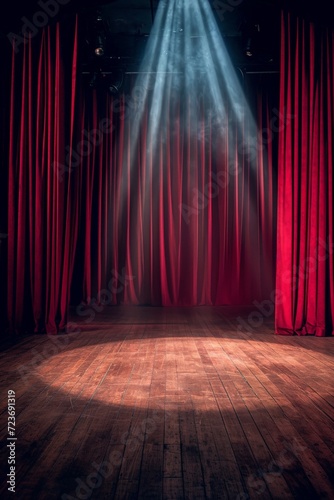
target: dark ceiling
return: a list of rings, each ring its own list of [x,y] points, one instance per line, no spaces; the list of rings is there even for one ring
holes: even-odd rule
[[[49,23],[71,16],[77,12],[82,19],[84,28],[83,37],[83,43],[86,54],[84,63],[90,64],[89,59],[92,53],[92,40],[95,35],[96,12],[100,11],[103,21],[108,47],[106,52],[109,59],[117,60],[131,68],[135,68],[139,63],[145,49],[145,44],[152,27],[159,0],[111,0],[107,1],[77,0],[28,0],[24,1],[12,1],[6,5],[6,13],[2,13],[0,20],[0,33],[3,40],[7,39],[9,31],[20,35],[25,19],[31,21],[36,13],[43,10],[42,4],[49,2],[56,3],[58,11],[56,15],[50,16]],[[209,0],[214,12],[223,37],[236,65],[248,68],[256,67],[264,71],[277,70],[279,55],[280,10],[283,0]],[[304,1],[294,0],[286,3],[292,8],[314,19],[328,20],[333,16],[327,17],[326,7],[330,3],[317,0],[316,9],[314,4],[306,10]],[[251,57],[246,56],[245,45],[251,34],[253,48]]]

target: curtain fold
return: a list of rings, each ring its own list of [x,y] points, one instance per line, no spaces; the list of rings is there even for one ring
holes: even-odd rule
[[[334,304],[333,212],[334,208],[333,194],[334,56],[334,35],[332,30],[320,28],[316,24],[283,12],[281,27],[281,59],[280,112],[284,118],[285,126],[280,135],[279,154],[278,199],[277,287],[282,298],[276,307],[276,333],[288,335],[295,334],[301,335],[314,334],[318,336],[333,334]]]
[[[149,95],[140,115],[133,94],[134,88],[140,98],[140,89],[135,82],[130,82],[124,94],[115,98],[90,90],[84,92],[85,113],[84,126],[89,136],[107,119],[113,132],[104,134],[101,142],[82,162],[84,202],[82,216],[85,223],[80,236],[79,246],[85,249],[85,258],[77,266],[73,296],[83,300],[78,310],[80,315],[88,314],[83,305],[107,303],[112,304],[182,306],[230,304],[249,304],[269,297],[274,288],[276,232],[276,166],[274,158],[279,130],[271,125],[277,121],[276,92],[278,88],[273,77],[263,77],[243,88],[249,97],[251,110],[245,111],[242,127],[235,121],[231,103],[226,105],[226,121],[223,134],[212,121],[205,107],[205,95],[200,96],[194,110],[194,103],[166,91],[161,111],[162,121],[152,133],[153,95]],[[251,128],[255,116],[258,128]],[[77,286],[81,279],[82,292]],[[133,127],[136,119],[140,126]],[[230,100],[226,91],[226,104]]]
[[[70,167],[66,162],[66,147],[71,148],[76,132],[75,114],[77,81],[78,27],[76,19],[71,34],[58,25],[44,29],[38,45],[29,40],[16,55],[13,49],[11,82],[8,197],[8,236],[7,307],[10,331],[43,331],[54,334],[66,327],[71,278],[74,261],[78,220],[78,185],[73,184],[71,177],[64,177],[64,171]]]

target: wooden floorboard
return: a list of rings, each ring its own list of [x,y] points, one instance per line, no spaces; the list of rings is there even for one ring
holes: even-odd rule
[[[13,498],[6,484],[8,471],[7,392],[14,389],[16,395],[16,496],[20,499],[117,499],[176,499],[231,499],[235,500],[260,499],[334,499],[334,338],[296,337],[274,336],[272,318],[265,319],[259,328],[240,328],[240,316],[246,322],[251,309],[226,307],[178,308],[115,308],[105,308],[90,325],[73,316],[79,332],[57,337],[37,335],[17,339],[0,353],[1,397],[1,443],[0,456],[2,477],[0,498]]]

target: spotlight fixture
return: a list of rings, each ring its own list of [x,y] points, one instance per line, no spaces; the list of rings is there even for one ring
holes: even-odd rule
[[[109,86],[109,90],[110,94],[114,95],[118,94],[119,90],[117,86],[113,84],[110,84]]]
[[[248,38],[247,40],[246,49],[245,47],[245,52],[248,57],[252,57],[253,55],[252,48],[251,50],[252,44],[252,38]]]
[[[97,37],[96,43],[94,51],[96,56],[101,57],[104,55],[105,51],[105,42],[102,36],[102,35],[99,34]]]
[[[244,32],[245,39],[244,48],[244,52],[247,57],[252,57],[259,53],[260,45],[260,24],[256,24],[248,25],[247,23]]]
[[[93,34],[93,38],[94,42],[93,49],[95,56],[100,58],[105,55],[106,51],[107,31],[106,25],[100,12],[96,14]]]
[[[118,71],[113,71],[110,75],[108,81],[108,89],[110,93],[110,94],[115,95],[119,93],[124,81],[124,74],[122,70],[116,70]]]

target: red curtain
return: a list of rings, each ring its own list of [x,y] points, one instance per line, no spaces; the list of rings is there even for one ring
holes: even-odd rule
[[[143,89],[129,80],[122,95],[114,97],[100,91],[87,88],[81,78],[78,62],[78,24],[71,27],[58,25],[43,30],[40,40],[35,39],[24,45],[12,58],[9,124],[8,178],[8,218],[7,315],[11,331],[25,330],[55,334],[66,327],[70,302],[81,316],[87,314],[87,305],[100,309],[107,304],[178,305],[249,304],[269,297],[274,288],[276,188],[275,143],[280,119],[270,76],[239,84],[249,100],[250,110],[245,106],[241,121],[236,121],[233,102],[223,81],[221,90],[226,114],[218,125],[206,108],[207,88],[203,87],[195,102],[190,102],[185,95],[166,94],[162,103],[162,117],[153,140],[151,111],[154,105],[154,95],[151,91],[143,100]],[[140,124],[136,141],[133,126],[139,115]],[[245,104],[240,91],[240,104]],[[257,128],[251,124],[254,116]]]
[[[280,114],[284,117],[285,128],[281,131],[279,149],[278,206],[277,289],[281,298],[276,307],[276,333],[281,334],[313,334],[320,336],[333,333],[334,307],[333,184],[334,102],[334,38],[333,31],[320,28],[314,24],[285,12],[282,16],[281,48]]]
[[[160,112],[163,119],[153,140],[151,135],[150,111],[154,105],[153,93],[148,95],[142,113],[137,114],[142,90],[135,82],[116,102],[109,97],[101,103],[96,92],[91,96],[85,95],[86,114],[88,118],[82,126],[89,136],[95,136],[105,119],[112,124],[112,134],[105,134],[102,141],[82,162],[84,202],[82,218],[85,222],[81,237],[80,247],[85,248],[84,259],[76,271],[75,284],[83,280],[83,291],[76,295],[85,299],[76,311],[83,315],[88,313],[83,304],[96,303],[183,306],[223,304],[246,304],[269,297],[274,288],[276,229],[275,219],[276,187],[276,174],[273,159],[277,129],[271,125],[277,123],[279,114],[272,97],[273,77],[267,76],[254,82],[248,95],[252,97],[258,126],[255,132],[251,125],[251,113],[246,111],[241,127],[237,124],[227,91],[224,89],[227,109],[223,135],[216,126],[206,109],[206,94],[199,95],[196,104],[187,101],[186,96],[175,98],[167,89]],[[135,141],[136,129],[133,124],[137,117],[139,121],[139,136]]]
[[[59,25],[43,30],[40,41],[32,40],[20,47],[17,54],[13,51],[11,71],[10,112],[9,120],[8,229],[7,306],[10,331],[29,330],[33,321],[35,331],[46,331],[52,334],[66,327],[71,277],[73,268],[78,225],[79,186],[70,175],[61,179],[59,165],[66,164],[66,145],[71,146],[75,138],[75,119],[77,76],[77,22],[70,33]]]

